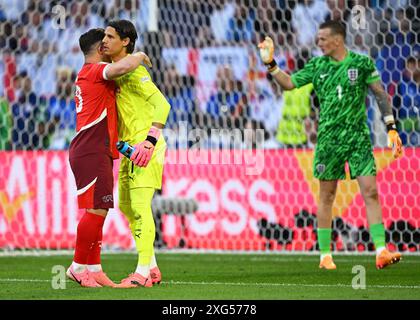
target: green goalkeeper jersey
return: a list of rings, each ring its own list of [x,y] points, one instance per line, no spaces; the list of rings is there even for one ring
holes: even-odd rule
[[[351,141],[346,139],[349,135],[353,135],[361,130],[365,131],[367,127],[366,109],[365,102],[367,95],[368,85],[380,79],[379,74],[372,60],[367,56],[356,53],[348,50],[345,59],[341,61],[336,61],[330,57],[324,56],[312,58],[303,68],[292,75],[291,79],[294,85],[298,88],[307,84],[312,83],[320,103],[320,113],[318,129],[318,140],[327,134],[329,139],[334,138],[338,138],[340,142]]]

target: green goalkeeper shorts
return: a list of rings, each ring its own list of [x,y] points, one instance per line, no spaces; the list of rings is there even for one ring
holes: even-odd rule
[[[376,176],[376,166],[371,142],[368,134],[362,134],[354,139],[348,139],[346,142],[342,143],[337,139],[333,139],[326,141],[318,141],[315,152],[313,167],[314,177],[320,180],[343,180],[346,178],[345,167],[345,163],[348,162],[351,180],[361,176]]]

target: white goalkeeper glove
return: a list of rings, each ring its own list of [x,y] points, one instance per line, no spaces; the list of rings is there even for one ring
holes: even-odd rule
[[[264,63],[265,64],[269,64],[273,61],[274,51],[274,45],[273,41],[270,37],[266,36],[265,38],[258,46],[261,59]]]

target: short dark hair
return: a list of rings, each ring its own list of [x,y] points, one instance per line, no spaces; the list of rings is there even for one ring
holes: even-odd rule
[[[89,54],[93,48],[94,45],[102,41],[105,35],[104,29],[100,28],[94,28],[81,35],[79,39],[79,45],[81,50],[85,56]]]
[[[130,21],[126,20],[114,20],[109,23],[108,24],[109,27],[113,27],[114,28],[121,39],[128,38],[130,39],[130,43],[126,46],[127,53],[132,53],[134,50],[136,40],[138,36],[135,27]]]
[[[320,25],[320,29],[324,29],[328,28],[331,30],[332,34],[338,34],[342,36],[344,40],[345,38],[346,40],[346,29],[344,25],[340,22],[335,20],[329,20],[324,22]]]

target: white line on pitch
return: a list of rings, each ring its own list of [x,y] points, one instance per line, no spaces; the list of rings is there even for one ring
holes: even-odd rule
[[[352,285],[342,284],[309,284],[301,283],[303,284],[293,283],[254,283],[232,282],[200,282],[178,281],[162,281],[162,284],[175,285],[206,285],[204,286],[212,285],[235,286],[256,286],[279,287],[290,287],[294,286],[299,287],[333,287],[352,288]],[[367,288],[381,288],[404,289],[420,289],[420,285],[367,285]],[[0,277],[0,282],[51,282],[51,280],[39,279],[1,279]],[[71,282],[70,280],[66,280],[66,282]]]

